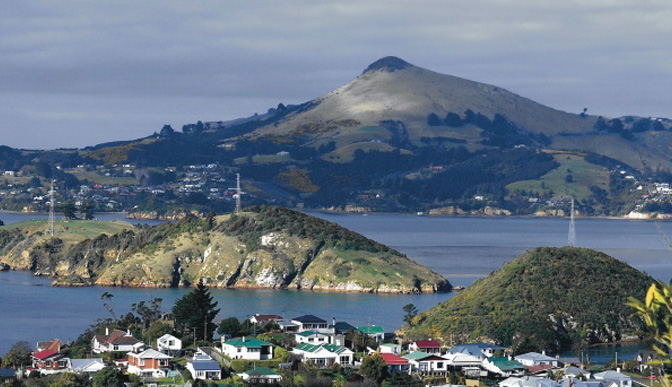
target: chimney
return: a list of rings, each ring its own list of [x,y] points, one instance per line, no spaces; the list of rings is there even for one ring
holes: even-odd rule
[[[332,317],[332,324],[335,328],[336,322],[336,321],[335,317]]]
[[[546,355],[546,351],[544,350],[542,350],[541,354],[544,355]]]
[[[107,326],[105,329],[105,334],[106,336],[109,335],[109,329]]]
[[[242,342],[245,342],[246,340],[246,336],[243,336],[242,338]]]
[[[127,332],[126,332],[128,336],[131,336],[130,329],[131,328],[127,328]]]

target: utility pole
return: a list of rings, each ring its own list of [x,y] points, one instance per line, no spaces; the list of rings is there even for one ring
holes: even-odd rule
[[[229,188],[229,190],[235,190],[235,194],[233,196],[235,200],[235,206],[234,213],[240,213],[242,210],[242,204],[241,199],[243,194],[245,194],[242,190],[240,182],[240,173],[236,173],[237,183],[235,188]]]
[[[48,219],[49,230],[49,234],[53,237],[55,234],[55,229],[54,224],[55,220],[54,211],[54,179],[52,179],[49,193],[50,199],[49,220]]]
[[[570,216],[570,220],[568,236],[568,244],[570,247],[574,247],[576,242],[576,235],[574,217],[574,200],[572,197],[571,203]]]

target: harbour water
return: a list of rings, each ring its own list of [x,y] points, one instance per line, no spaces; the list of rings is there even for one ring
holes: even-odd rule
[[[469,286],[527,249],[539,246],[561,246],[567,244],[568,221],[561,219],[535,218],[436,218],[395,215],[352,215],[312,214],[337,223],[397,249],[448,278],[453,285]],[[2,272],[0,276],[0,331],[5,332],[0,338],[0,355],[18,340],[31,342],[59,337],[63,340],[75,339],[94,319],[109,316],[99,296],[106,291],[113,294],[112,303],[117,314],[128,312],[132,303],[157,297],[163,298],[164,309],[168,310],[176,299],[190,290],[183,289],[99,288],[52,288],[48,279],[34,277],[28,273]],[[450,298],[455,294],[383,295],[351,293],[332,293],[305,291],[243,290],[220,289],[211,291],[221,308],[219,318],[234,316],[242,318],[255,313],[278,313],[292,317],[309,313],[328,319],[335,318],[359,325],[372,323],[384,326],[387,331],[393,331],[402,324],[404,304],[413,303],[421,312]],[[620,259],[660,280],[669,281],[672,276],[672,255],[665,239],[672,234],[672,223],[595,219],[577,219],[576,224],[578,246],[598,249]],[[0,218],[7,223],[28,219],[29,215],[0,213]],[[123,218],[123,214],[105,214],[100,219],[111,220]]]

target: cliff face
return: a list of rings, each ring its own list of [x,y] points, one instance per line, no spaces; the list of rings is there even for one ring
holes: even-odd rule
[[[109,286],[171,287],[190,286],[200,280],[212,287],[291,289],[304,289],[340,291],[389,292],[433,292],[450,290],[450,284],[438,274],[414,262],[398,252],[334,224],[286,209],[267,207],[258,207],[247,213],[205,218],[188,217],[177,222],[136,230],[127,230],[110,236],[102,235],[67,247],[59,237],[38,242],[29,237],[15,244],[1,259],[16,270],[30,270],[56,277],[56,285],[95,284]]]

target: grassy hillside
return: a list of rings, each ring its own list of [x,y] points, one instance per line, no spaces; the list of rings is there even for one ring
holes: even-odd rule
[[[160,287],[190,286],[201,279],[210,287],[277,288],[380,292],[433,292],[450,290],[450,283],[438,274],[416,263],[399,252],[332,223],[283,208],[262,206],[252,207],[240,214],[201,218],[189,217],[177,222],[131,230],[121,226],[119,233],[94,235],[104,229],[88,223],[77,229],[58,233],[54,239],[28,225],[18,226],[0,233],[1,261],[18,270],[30,270],[54,276],[60,284],[87,284]]]
[[[641,320],[632,316],[633,310],[625,305],[629,296],[642,299],[648,287],[655,280],[626,264],[595,250],[568,247],[560,248],[542,247],[526,252],[486,278],[480,280],[450,300],[419,315],[414,321],[415,325],[407,332],[412,336],[424,336],[461,342],[486,340],[513,347],[518,352],[543,349],[553,351],[573,345],[590,344],[616,341],[641,331],[643,325]]]

